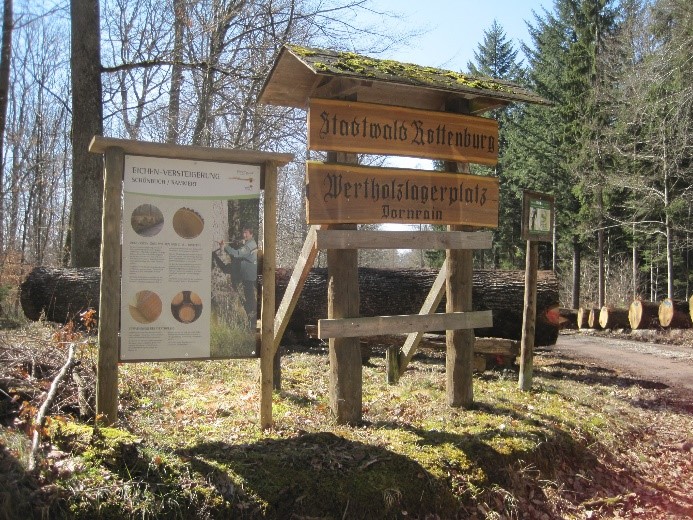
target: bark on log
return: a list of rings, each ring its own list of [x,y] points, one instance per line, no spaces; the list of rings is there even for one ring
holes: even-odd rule
[[[654,329],[660,326],[658,315],[659,303],[639,300],[635,300],[629,305],[628,318],[632,330]]]
[[[34,321],[39,320],[44,312],[48,321],[60,323],[66,323],[78,317],[79,313],[90,308],[98,310],[100,293],[100,268],[96,267],[73,269],[38,267],[31,271],[20,287],[20,299],[23,311],[27,318]]]
[[[100,273],[98,268],[70,269],[37,268],[32,271],[22,285],[21,301],[26,317],[35,321],[45,309],[47,320],[61,322],[87,308],[98,310]],[[361,297],[360,316],[417,314],[437,274],[437,270],[421,269],[383,269],[359,268],[359,280]],[[522,324],[524,285],[524,271],[475,270],[474,275],[473,298],[474,310],[492,310],[494,327],[475,330],[476,336],[520,340]],[[300,336],[304,335],[305,327],[327,316],[327,269],[313,268],[307,278],[300,298],[287,328]],[[555,345],[558,335],[558,323],[555,317],[558,304],[558,282],[554,272],[541,270],[538,274],[537,315],[535,346]],[[276,301],[278,307],[292,271],[285,269],[276,269]],[[445,297],[436,311],[445,313]]]
[[[599,321],[601,328],[606,329],[610,329],[629,328],[628,309],[614,308],[605,306],[600,310]]]
[[[361,316],[417,314],[437,275],[437,270],[421,269],[383,269],[359,268],[359,280],[361,296],[360,312]],[[493,328],[475,329],[476,337],[494,337],[519,340],[521,336],[524,287],[524,271],[474,270],[473,310],[493,310]],[[314,324],[326,315],[326,269],[313,268],[308,276],[301,297],[291,318],[288,328],[300,334],[305,329],[305,325]],[[558,324],[550,311],[558,306],[558,280],[552,271],[539,271],[538,276],[537,315],[535,345],[540,346],[554,345],[558,336]],[[290,270],[277,270],[277,299],[281,299],[290,276]],[[445,312],[445,297],[436,312]]]
[[[688,302],[682,301],[675,301],[669,298],[665,298],[660,304],[658,312],[659,321],[662,327],[669,328],[691,328],[691,319],[689,306]]]
[[[565,308],[559,308],[559,325],[560,329],[568,329],[573,330],[578,328],[578,316],[579,310],[575,309]]]

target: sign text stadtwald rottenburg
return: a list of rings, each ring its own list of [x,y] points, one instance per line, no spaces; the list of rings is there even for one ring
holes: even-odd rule
[[[364,103],[316,99],[311,99],[308,118],[309,148],[315,150],[399,155],[496,165],[498,156],[498,126],[495,120],[473,116]]]
[[[450,224],[486,227],[498,227],[499,183],[496,177],[428,172],[417,170],[373,168],[333,163],[321,163],[308,161],[307,166],[308,185],[307,196],[307,220],[309,224],[350,223],[412,223]]]

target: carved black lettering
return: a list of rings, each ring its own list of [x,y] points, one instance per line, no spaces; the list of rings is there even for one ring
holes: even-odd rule
[[[419,120],[414,120],[416,121],[412,121],[411,126],[413,127],[415,134],[412,140],[412,144],[424,145],[424,135],[423,122]]]
[[[320,138],[325,138],[327,134],[328,135],[330,130],[329,113],[325,111],[324,110],[321,114],[321,116],[322,124],[319,133]]]
[[[374,139],[378,139],[380,138],[382,134],[382,130],[379,123],[370,123],[369,127],[370,129],[370,138]]]
[[[329,199],[335,199],[341,194],[342,190],[342,175],[331,174],[327,174],[324,179],[323,184],[327,184],[327,189],[324,196],[323,200],[326,201]]]

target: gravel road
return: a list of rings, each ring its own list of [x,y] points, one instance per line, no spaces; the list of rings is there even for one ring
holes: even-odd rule
[[[578,333],[574,334],[561,334],[556,344],[549,350],[556,355],[577,359],[622,371],[644,379],[663,383],[671,387],[693,393],[693,345],[683,346],[632,341],[588,334]]]

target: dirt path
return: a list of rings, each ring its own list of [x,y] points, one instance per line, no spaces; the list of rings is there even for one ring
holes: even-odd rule
[[[663,383],[673,388],[693,395],[693,346],[668,345],[626,340],[579,333],[574,334],[561,334],[556,345],[551,348],[551,352],[558,355],[590,362],[625,372],[645,380]]]

